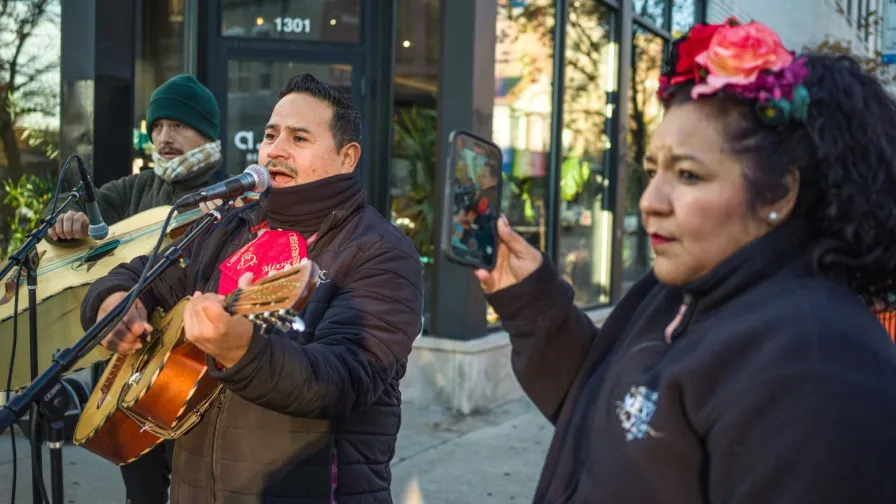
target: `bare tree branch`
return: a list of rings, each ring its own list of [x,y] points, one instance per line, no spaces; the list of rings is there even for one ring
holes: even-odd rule
[[[18,60],[26,43],[33,33],[34,30],[45,14],[48,0],[37,0],[29,5],[21,19],[18,19],[16,30],[16,47],[13,56],[10,61],[9,68],[8,87],[11,88],[15,86],[18,67]]]
[[[10,92],[16,92],[21,89],[29,87],[48,72],[58,69],[59,65],[58,61],[51,61],[35,69],[20,73],[23,77],[23,79],[12,84],[9,89]]]

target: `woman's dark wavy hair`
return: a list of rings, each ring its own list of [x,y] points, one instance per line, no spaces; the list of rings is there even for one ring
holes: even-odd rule
[[[714,102],[720,112],[727,115],[729,151],[745,160],[745,175],[750,201],[754,207],[779,201],[786,193],[785,176],[793,166],[800,171],[800,186],[796,207],[790,218],[804,220],[814,240],[812,258],[817,272],[847,284],[868,306],[893,308],[896,276],[896,103],[878,79],[864,71],[854,59],[848,56],[825,54],[807,54],[810,75],[804,84],[812,97],[806,124],[792,122],[781,130],[762,124],[752,102],[723,93],[700,100]],[[674,95],[666,106],[672,107],[691,100],[688,86],[673,90]]]

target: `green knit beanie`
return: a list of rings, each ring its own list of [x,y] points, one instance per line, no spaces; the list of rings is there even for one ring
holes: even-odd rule
[[[219,139],[219,108],[216,100],[210,91],[191,75],[181,74],[170,79],[155,90],[151,97],[147,112],[147,128],[151,131],[153,124],[160,119],[166,119],[180,122],[194,129],[204,136],[214,141]]]

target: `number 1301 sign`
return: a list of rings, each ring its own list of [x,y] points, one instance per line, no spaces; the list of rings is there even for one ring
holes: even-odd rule
[[[310,33],[311,27],[310,18],[277,17],[274,20],[277,32],[294,33]]]

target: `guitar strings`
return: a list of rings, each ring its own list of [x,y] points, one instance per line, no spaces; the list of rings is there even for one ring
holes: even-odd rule
[[[38,268],[38,278],[56,271],[69,265],[81,262],[89,253],[107,242],[103,242],[87,251],[53,258],[41,263]],[[164,222],[159,222],[131,230],[123,233],[116,237],[120,242],[117,248],[150,234],[158,232],[161,228]],[[176,225],[183,221],[190,220],[196,214],[202,213],[200,209],[180,214],[174,219],[172,224]],[[20,280],[20,285],[25,280]]]

